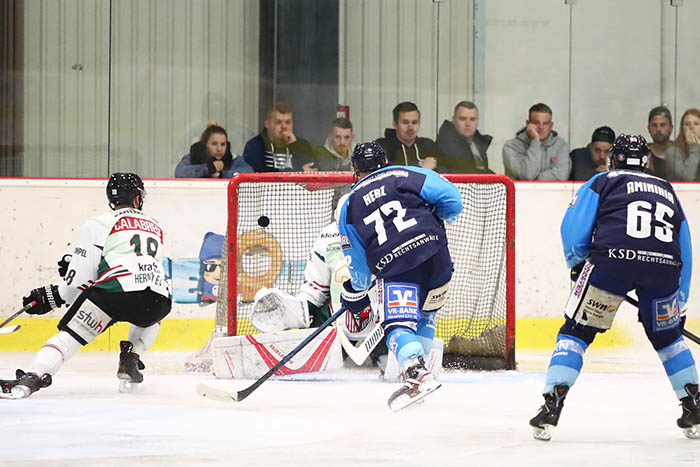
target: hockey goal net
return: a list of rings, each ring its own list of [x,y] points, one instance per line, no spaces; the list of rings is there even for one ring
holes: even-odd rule
[[[249,320],[254,294],[260,287],[275,287],[295,295],[304,279],[304,268],[313,244],[323,227],[334,221],[333,210],[341,192],[346,192],[353,180],[350,173],[320,173],[314,174],[284,173],[264,174],[238,174],[231,180],[228,190],[228,225],[222,258],[223,266],[217,305],[217,329],[219,335],[240,335],[256,333]],[[454,263],[454,271],[447,303],[438,313],[436,336],[445,342],[445,366],[515,369],[514,250],[514,186],[509,178],[499,175],[446,175],[461,191],[464,208],[458,220],[447,228],[449,247]]]

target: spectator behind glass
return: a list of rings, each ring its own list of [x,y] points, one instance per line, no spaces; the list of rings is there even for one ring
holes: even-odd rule
[[[649,167],[654,175],[668,180],[666,157],[666,151],[674,144],[670,138],[673,129],[671,113],[665,106],[658,106],[651,110],[648,117],[648,131],[653,141],[649,145],[651,152],[651,158],[649,162]]]
[[[478,109],[475,104],[469,101],[461,101],[455,107],[452,121],[445,120],[439,130],[437,138],[437,146],[439,166],[439,171],[445,173],[494,173],[488,167],[487,150],[492,140],[492,136],[481,134],[477,128],[479,120]]]
[[[437,164],[437,153],[434,141],[428,138],[418,137],[418,131],[420,127],[420,112],[416,104],[409,102],[401,102],[393,110],[393,129],[386,128],[384,137],[375,140],[384,149],[389,165],[398,165],[421,166],[427,169],[435,169]]]
[[[680,124],[680,131],[674,143],[666,152],[666,163],[669,180],[676,181],[691,181],[700,180],[699,168],[700,164],[700,110],[693,108],[687,110],[683,115]]]
[[[552,111],[550,107],[543,103],[539,103],[532,106],[529,110],[525,128],[517,132],[515,138],[508,140],[504,145],[502,153],[506,174],[517,180],[568,180],[571,169],[568,143],[553,130]]]
[[[351,155],[354,148],[353,142],[354,138],[353,126],[350,120],[346,118],[336,118],[332,123],[332,128],[324,145],[316,147],[314,150],[318,165],[318,170],[323,171],[351,171]]]
[[[277,101],[267,113],[265,127],[259,135],[252,138],[246,143],[243,154],[244,159],[252,167],[255,172],[273,172],[294,171],[315,172],[313,151],[309,142],[295,135],[294,130],[292,109],[288,104]]]
[[[607,160],[608,152],[612,146],[615,140],[615,133],[610,127],[604,126],[596,129],[593,133],[590,144],[585,147],[574,149],[570,154],[572,166],[570,180],[579,181],[585,181],[598,173],[607,171]]]
[[[225,129],[212,120],[201,135],[200,140],[191,145],[189,154],[185,155],[175,168],[175,178],[230,178],[236,173],[254,171],[241,157],[232,154]]]

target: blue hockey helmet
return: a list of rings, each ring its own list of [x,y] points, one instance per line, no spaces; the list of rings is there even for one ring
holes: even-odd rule
[[[146,192],[143,181],[136,173],[115,173],[110,176],[106,189],[106,192],[110,207],[114,210],[117,206],[132,206],[134,198],[140,194],[140,199],[138,209],[142,208]]]
[[[386,154],[380,145],[375,142],[367,142],[356,145],[352,155],[352,162],[353,166],[357,172],[369,173],[377,170],[387,165],[388,164]]]
[[[640,170],[645,170],[648,166],[650,150],[646,139],[641,135],[634,135],[620,134],[616,139],[609,151],[610,159],[614,164],[613,168],[628,168]]]

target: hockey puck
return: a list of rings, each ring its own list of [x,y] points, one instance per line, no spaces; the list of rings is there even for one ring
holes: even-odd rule
[[[258,224],[259,226],[264,228],[268,226],[270,222],[270,221],[268,217],[263,215],[258,218]]]

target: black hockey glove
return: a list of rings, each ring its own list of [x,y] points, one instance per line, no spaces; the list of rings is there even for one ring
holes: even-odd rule
[[[575,282],[578,280],[580,273],[583,268],[584,264],[585,266],[585,261],[582,261],[571,268],[570,273],[570,277],[573,282]]]
[[[58,290],[58,286],[54,285],[49,285],[34,289],[27,296],[23,297],[23,307],[32,302],[36,302],[27,312],[28,314],[41,315],[49,312],[54,309],[66,303],[60,296]]]
[[[370,300],[366,290],[360,291],[355,291],[352,286],[350,280],[348,280],[343,283],[343,288],[341,292],[341,301],[342,305],[355,315],[361,315],[364,310],[365,314],[371,310]]]
[[[72,254],[65,254],[57,264],[58,264],[58,272],[60,277],[63,278],[67,273],[69,264],[72,258]]]

